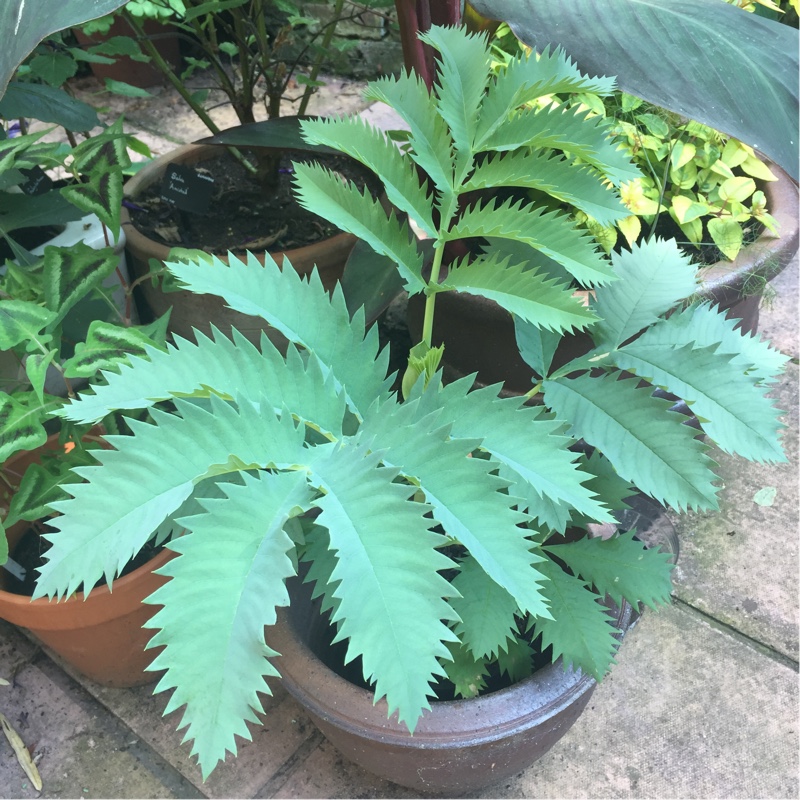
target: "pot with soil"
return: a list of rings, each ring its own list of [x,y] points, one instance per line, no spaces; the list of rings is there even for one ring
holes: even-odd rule
[[[166,582],[154,572],[174,555],[170,550],[150,551],[130,564],[113,584],[113,593],[106,584],[93,589],[87,598],[81,591],[61,603],[44,599],[31,600],[35,571],[41,565],[47,542],[39,537],[47,524],[18,522],[6,531],[11,559],[5,567],[0,567],[0,617],[31,632],[39,641],[93,681],[110,687],[130,687],[152,682],[156,675],[144,671],[156,654],[154,650],[144,650],[152,634],[141,627],[155,614],[155,608],[142,604],[142,600]],[[40,459],[45,452],[59,448],[58,435],[52,435],[41,449],[19,453],[7,461],[3,470],[6,476],[22,475],[30,464]]]
[[[129,267],[135,279],[148,275],[152,259],[162,263],[169,260],[171,247],[205,250],[216,255],[225,263],[229,254],[253,253],[263,265],[265,251],[281,266],[286,257],[300,276],[308,276],[315,266],[325,289],[331,291],[342,276],[345,263],[356,242],[354,235],[341,232],[325,220],[302,209],[295,203],[292,192],[292,160],[308,157],[308,153],[259,148],[260,157],[267,153],[279,158],[277,184],[268,191],[222,146],[210,144],[182,146],[149,164],[125,184],[127,202],[122,211],[122,224],[126,234]],[[171,307],[170,331],[192,340],[192,327],[209,334],[212,323],[226,334],[233,326],[257,344],[266,323],[230,310],[219,297],[191,293],[183,290],[163,291],[144,279],[139,285],[140,297],[153,317],[159,317]],[[195,213],[180,209],[162,199],[162,182],[171,164],[190,168],[213,179],[213,191],[208,212]],[[360,183],[374,191],[379,187],[371,173],[342,156],[314,156],[330,169],[357,176]]]
[[[320,612],[320,599],[312,600],[310,585],[293,578],[290,587],[291,605],[280,611],[277,625],[269,632],[271,645],[282,655],[274,660],[284,685],[306,711],[323,734],[344,756],[377,775],[414,790],[461,797],[520,772],[549,751],[580,717],[597,684],[594,678],[572,668],[565,670],[561,661],[546,664],[522,681],[471,699],[432,701],[430,711],[423,714],[412,735],[395,717],[388,718],[385,698],[374,705],[374,692],[343,677],[341,656],[336,664],[329,645],[332,629]],[[620,640],[632,622],[632,609],[626,602],[620,607],[612,606],[613,621]]]
[[[477,372],[477,387],[503,382],[505,394],[523,394],[531,389],[534,373],[521,357],[516,341],[513,317],[492,300],[481,296],[449,291],[441,293],[437,299],[437,325],[433,337],[435,345],[446,344],[441,365],[449,381]],[[734,261],[720,261],[699,270],[700,284],[696,298],[713,302],[730,317],[742,320],[741,327],[744,332],[757,332],[759,308],[767,286],[792,260],[798,251],[798,188],[789,176],[775,164],[769,163],[769,167],[779,178],[778,182],[764,184],[763,189],[770,209],[779,226],[780,237],[764,229],[756,241],[744,248]],[[553,359],[554,369],[587,352],[592,345],[588,334],[579,333],[563,339]],[[407,317],[412,340],[419,341],[422,329],[425,298],[420,294],[409,298]]]

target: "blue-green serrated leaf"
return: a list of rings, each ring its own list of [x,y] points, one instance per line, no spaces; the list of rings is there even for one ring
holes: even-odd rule
[[[633,342],[611,354],[610,358],[620,368],[629,371],[685,400],[707,434],[725,452],[734,453],[754,461],[774,463],[787,461],[779,440],[779,432],[784,426],[779,420],[780,412],[766,395],[767,389],[756,384],[755,378],[747,375],[727,356],[715,352],[715,346],[694,348],[691,342],[677,347],[668,330],[672,323],[669,319],[658,323]],[[690,328],[682,332],[691,337]]]
[[[332,576],[337,564],[337,556],[330,548],[330,537],[327,529],[319,525],[314,525],[305,535],[305,543],[301,560],[309,567],[304,581],[314,583],[312,598],[322,597],[320,608],[320,614],[331,612],[335,615],[340,603],[339,599],[333,594],[339,582],[332,581]]]
[[[728,317],[715,306],[706,302],[688,307],[671,315],[668,325],[658,333],[664,342],[669,334],[676,347],[691,341],[698,347],[717,346],[716,353],[734,356],[732,363],[741,366],[751,376],[764,383],[774,382],[790,359],[755,333],[745,334],[735,327],[739,321]]]
[[[462,562],[460,571],[452,583],[460,595],[449,602],[460,619],[454,629],[462,643],[476,659],[497,655],[499,650],[507,647],[507,641],[513,637],[517,604],[513,597],[486,574],[474,558],[467,558]]]
[[[48,561],[41,569],[35,596],[70,596],[81,583],[88,587],[104,576],[109,585],[126,563],[142,547],[158,526],[192,494],[195,484],[207,475],[255,467],[289,467],[302,462],[304,430],[294,425],[288,412],[279,419],[247,402],[236,407],[212,395],[209,411],[182,400],[174,401],[181,417],[155,410],[151,412],[156,424],[127,420],[135,435],[106,437],[116,450],[99,450],[94,454],[101,465],[81,468],[75,471],[90,482],[68,486],[72,498],[53,506],[60,512]]]
[[[323,118],[301,121],[301,128],[306,139],[311,142],[336,148],[362,163],[380,176],[388,199],[391,203],[407,213],[432,237],[436,232],[431,213],[432,202],[428,195],[428,185],[421,186],[417,172],[412,162],[404,158],[397,147],[384,132],[370,125],[361,117]]]
[[[485,658],[477,658],[465,647],[456,643],[451,643],[447,645],[452,659],[445,662],[444,667],[447,679],[453,684],[456,697],[460,697],[466,699],[476,697],[486,688],[487,662]]]
[[[439,192],[439,207],[454,212],[454,168],[451,155],[453,144],[445,122],[438,112],[435,101],[420,78],[415,74],[403,73],[399,76],[383,78],[369,83],[364,94],[365,99],[382,102],[392,107],[409,126],[410,132],[408,141],[411,146],[410,155],[431,179]]]
[[[485,148],[500,151],[512,150],[525,146],[561,150],[595,167],[615,185],[642,177],[639,169],[632,164],[628,156],[609,135],[609,122],[601,117],[590,117],[588,111],[549,106],[538,111],[526,110],[518,114],[496,130],[485,142]]]
[[[0,463],[4,463],[13,454],[22,450],[31,450],[43,444],[48,437],[43,425],[47,414],[40,404],[31,406],[21,403],[18,399],[5,393],[0,393]]]
[[[518,349],[523,359],[540,377],[544,377],[548,374],[556,348],[561,340],[561,334],[544,329],[516,316],[514,320],[515,328],[515,338]]]
[[[447,408],[452,424],[452,437],[482,439],[481,447],[491,454],[492,459],[514,471],[515,483],[509,490],[512,495],[525,497],[530,515],[540,518],[542,501],[546,500],[575,509],[598,521],[612,521],[612,517],[592,491],[583,485],[591,476],[580,471],[575,463],[577,456],[568,449],[573,440],[563,434],[563,423],[545,417],[540,409],[521,407],[524,398],[498,399],[496,386],[467,393],[472,380],[464,379],[440,388],[432,381],[419,408],[429,410],[439,407]]]
[[[523,265],[493,256],[488,256],[452,266],[442,284],[444,288],[491,299],[509,312],[538,327],[561,333],[584,329],[596,320],[595,315],[580,302],[569,287],[557,280],[539,274],[537,269],[527,269]]]
[[[623,598],[635,608],[640,602],[656,610],[659,605],[669,604],[671,597],[671,572],[674,565],[669,563],[670,554],[654,549],[647,549],[643,543],[635,539],[636,531],[628,531],[608,539],[586,537],[577,541],[559,545],[545,546],[545,551],[564,562],[572,571],[593,586],[602,595],[608,594],[616,604],[621,604]]]
[[[146,358],[132,356],[128,363],[118,364],[119,373],[103,372],[107,385],[93,385],[93,394],[82,393],[79,400],[60,409],[57,414],[69,420],[87,422],[99,420],[114,410],[148,408],[158,401],[183,396],[206,397],[213,393],[230,399],[239,394],[255,402],[263,396],[277,413],[285,405],[298,418],[331,435],[340,435],[345,409],[345,395],[336,389],[332,377],[323,375],[318,361],[312,358],[305,365],[294,347],[290,346],[285,360],[266,336],[262,335],[261,352],[235,329],[231,340],[212,328],[213,340],[197,332],[197,344],[177,337],[175,345],[168,345],[166,353],[149,346],[145,348]]]
[[[471,166],[474,139],[480,115],[479,111],[489,78],[491,58],[485,35],[466,34],[462,29],[435,26],[419,36],[420,40],[439,51],[436,92],[439,112],[448,125],[459,160],[462,174]]]
[[[536,151],[521,150],[513,152],[494,155],[480,162],[464,186],[464,191],[505,186],[527,188],[542,191],[584,212],[602,225],[610,225],[630,214],[614,189],[604,184],[600,175],[586,166],[577,164],[548,150]]]
[[[535,632],[542,635],[542,649],[552,645],[554,661],[561,656],[565,669],[572,665],[600,680],[613,664],[618,643],[614,636],[615,629],[607,609],[598,602],[600,598],[586,586],[585,582],[568,574],[552,561],[544,565],[550,581],[545,585],[551,604],[554,620],[535,619]]]
[[[74,356],[63,364],[66,378],[93,377],[101,370],[112,369],[118,362],[126,360],[132,355],[145,357],[147,345],[154,346],[154,342],[138,328],[119,326],[96,319],[90,324],[85,341],[76,344]]]
[[[291,341],[314,353],[325,373],[331,372],[338,385],[345,387],[348,399],[356,412],[365,410],[375,399],[386,396],[390,383],[386,377],[388,362],[388,348],[378,356],[378,333],[374,326],[365,333],[363,313],[357,311],[351,320],[342,292],[337,286],[331,298],[325,291],[315,270],[305,281],[284,261],[285,269],[280,269],[270,257],[263,266],[250,254],[246,263],[229,256],[227,265],[215,258],[210,262],[168,263],[167,267],[173,275],[195,292],[214,294],[223,298],[230,307],[243,313],[263,318]]]
[[[589,92],[602,95],[610,93],[614,87],[614,78],[590,78],[582,74],[571,60],[560,50],[547,50],[537,55],[532,54],[510,61],[498,80],[490,84],[487,94],[482,106],[478,127],[477,144],[478,149],[511,114],[523,105],[545,95],[578,92]]]
[[[528,677],[532,674],[534,650],[528,642],[515,634],[497,654],[497,663],[501,675],[505,675],[512,684],[516,683]]]
[[[393,211],[388,215],[379,201],[370,197],[366,189],[362,192],[352,185],[346,183],[336,174],[317,164],[295,163],[295,196],[302,207],[321,216],[343,230],[353,234],[366,242],[379,254],[388,256],[396,263],[408,290],[413,293],[421,291],[425,285],[421,275],[423,259],[405,222],[400,222]]]
[[[32,302],[17,300],[0,300],[0,350],[10,350],[20,344],[33,340],[40,339],[39,333],[54,321],[57,316],[54,312]]]
[[[630,481],[626,481],[618,475],[612,463],[598,450],[594,450],[588,456],[582,454],[579,460],[581,470],[591,475],[590,479],[586,482],[586,486],[602,498],[605,506],[612,511],[622,510],[630,507],[625,501],[636,493],[636,489]],[[582,523],[590,523],[596,521],[587,517],[575,514],[572,520],[577,524]]]
[[[670,411],[670,401],[652,396],[653,387],[638,388],[639,378],[618,379],[618,374],[605,374],[595,377],[584,374],[576,378],[544,382],[545,403],[554,410],[558,417],[570,421],[573,436],[582,438],[600,450],[612,463],[621,477],[632,482],[643,492],[679,510],[717,508],[715,476],[711,469],[713,462],[706,454],[708,447],[696,438],[697,431],[683,423],[685,415]]]
[[[499,491],[507,486],[506,482],[490,474],[495,465],[485,460],[466,457],[481,441],[464,437],[448,440],[448,427],[458,415],[445,405],[441,413],[420,414],[414,403],[388,404],[372,408],[365,418],[360,434],[374,439],[374,447],[384,451],[384,462],[398,467],[403,474],[419,485],[432,509],[434,519],[442,525],[447,534],[463,544],[490,578],[512,595],[520,609],[535,614],[546,614],[546,607],[542,604],[536,564],[541,558],[532,552],[524,528],[519,526],[526,518],[511,508],[515,501]]]
[[[598,289],[593,307],[602,320],[591,331],[599,347],[614,348],[645,328],[694,292],[697,286],[696,269],[674,240],[652,239],[612,255],[613,268],[619,280]]]
[[[119,257],[111,246],[97,250],[82,242],[77,242],[69,248],[48,246],[44,250],[44,260],[43,283],[45,303],[48,309],[56,314],[55,320],[62,320],[70,309],[111,274],[119,263]]]
[[[288,605],[289,600],[284,581],[296,572],[287,554],[295,545],[282,528],[299,506],[307,506],[312,495],[302,473],[258,473],[254,476],[244,473],[244,485],[224,484],[225,499],[200,500],[207,512],[181,520],[192,532],[168,543],[169,548],[181,554],[158,571],[171,579],[145,601],[163,606],[145,626],[157,630],[150,642],[151,647],[166,645],[148,669],[167,669],[155,691],[174,690],[164,713],[185,707],[178,728],[187,727],[185,739],[193,739],[192,755],[197,755],[204,779],[228,751],[236,755],[235,735],[251,739],[246,722],[259,722],[256,713],[264,710],[257,692],[272,693],[264,677],[280,674],[267,659],[278,654],[265,642],[264,627],[276,623],[276,607]]]
[[[524,205],[511,199],[501,202],[497,200],[467,208],[445,235],[446,240],[473,237],[495,237],[519,240],[537,249],[560,264],[583,285],[590,286],[606,283],[614,278],[611,266],[597,248],[596,242],[584,231],[579,231],[566,215]]]
[[[330,580],[340,582],[333,594],[341,601],[332,621],[341,621],[337,639],[348,639],[348,661],[361,654],[365,681],[375,681],[375,699],[386,698],[390,715],[396,711],[412,733],[422,710],[428,708],[432,679],[444,673],[438,659],[450,657],[444,643],[456,638],[442,620],[454,620],[455,614],[443,598],[454,595],[451,585],[437,572],[453,564],[435,549],[442,538],[428,530],[427,504],[407,500],[414,488],[392,482],[398,472],[381,466],[378,454],[369,454],[365,446],[349,445],[336,448],[328,458],[315,462],[310,480],[321,487],[325,494],[317,503],[322,511],[317,522],[329,530],[331,548],[339,558]]]

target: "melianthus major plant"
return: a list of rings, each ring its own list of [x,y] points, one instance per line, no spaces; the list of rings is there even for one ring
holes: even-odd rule
[[[557,544],[552,535],[591,521],[610,521],[632,485],[675,508],[715,508],[717,487],[707,444],[654,389],[664,388],[687,401],[707,436],[725,449],[759,461],[781,460],[777,413],[764,393],[785,359],[758,339],[743,336],[709,305],[679,307],[695,286],[694,269],[671,242],[654,241],[607,260],[586,236],[557,214],[495,195],[475,201],[473,192],[534,185],[608,218],[627,213],[605,181],[618,181],[633,169],[606,138],[602,123],[574,112],[517,110],[538,94],[589,86],[609,90],[612,81],[586,79],[559,53],[517,61],[491,79],[486,39],[436,27],[424,37],[441,54],[439,82],[433,94],[409,74],[371,84],[370,96],[390,102],[410,126],[405,152],[359,120],[308,121],[307,138],[342,149],[379,173],[394,206],[410,215],[433,241],[434,260],[428,277],[420,248],[404,221],[321,167],[295,165],[301,201],[361,237],[398,268],[410,292],[425,292],[428,304],[425,338],[411,358],[404,401],[392,390],[375,328],[365,331],[363,311],[349,315],[341,291],[326,295],[316,274],[307,280],[256,258],[170,263],[169,270],[192,291],[220,295],[234,309],[264,318],[290,341],[284,355],[264,336],[258,349],[238,333],[178,341],[165,352],[150,348],[62,411],[64,418],[89,422],[115,410],[150,408],[150,422],[131,420],[132,436],[108,438],[116,450],[97,452],[98,465],[79,469],[86,482],[70,486],[35,595],[62,597],[104,576],[110,580],[153,535],[179,554],[160,571],[171,579],[147,601],[162,607],[151,620],[153,646],[164,645],[151,668],[167,671],[156,689],[174,689],[167,711],[185,707],[183,721],[205,775],[235,746],[234,734],[246,737],[274,669],[268,634],[278,606],[289,603],[284,581],[305,561],[351,659],[361,656],[364,677],[412,732],[440,677],[448,676],[461,694],[475,693],[490,661],[517,678],[535,637],[562,659],[600,678],[612,663],[617,643],[602,597],[656,606],[670,597],[667,556],[645,549],[630,532]],[[470,379],[443,385],[430,339],[438,293],[463,290],[491,297],[517,315],[521,348],[540,376],[541,406],[498,397],[498,386],[471,391]],[[576,329],[592,334],[596,347],[562,368],[550,369],[555,343]],[[490,246],[442,269],[446,244],[478,238]],[[575,285],[589,287],[595,296],[588,308],[575,296]],[[578,436],[595,449],[590,457],[576,449]],[[312,525],[300,522],[312,509],[319,512]]]

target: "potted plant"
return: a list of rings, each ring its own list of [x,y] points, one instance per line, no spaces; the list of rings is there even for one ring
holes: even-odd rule
[[[340,289],[329,296],[314,273],[307,282],[269,260],[170,262],[168,270],[192,292],[217,294],[238,311],[263,318],[291,342],[283,356],[264,335],[258,349],[237,333],[181,341],[166,353],[151,348],[57,413],[65,419],[89,424],[112,411],[152,408],[149,421],[131,421],[133,436],[117,437],[67,490],[36,596],[60,598],[115,572],[161,525],[175,523],[189,531],[166,545],[179,555],[158,572],[170,580],[146,601],[162,607],[146,626],[157,630],[150,644],[163,648],[151,668],[167,671],[156,689],[174,691],[167,710],[185,707],[182,721],[206,776],[246,732],[269,678],[282,674],[300,699],[314,691],[299,668],[273,647],[311,629],[298,586],[287,592],[286,580],[303,573],[353,663],[386,718],[377,748],[396,747],[388,761],[419,758],[448,703],[431,702],[437,688],[468,697],[479,694],[486,674],[506,673],[519,682],[528,712],[535,704],[535,682],[525,686],[534,648],[556,666],[548,674],[556,705],[571,708],[561,720],[563,734],[613,660],[628,604],[657,606],[670,598],[668,556],[645,548],[630,530],[605,539],[580,534],[589,522],[610,522],[632,486],[673,508],[715,508],[718,487],[705,442],[656,393],[662,387],[689,401],[708,440],[753,460],[782,460],[777,412],[765,392],[786,359],[763,342],[743,335],[709,304],[681,305],[695,290],[696,271],[673,243],[656,239],[608,259],[564,218],[497,194],[460,208],[464,194],[525,185],[548,167],[578,203],[625,214],[616,194],[584,165],[506,149],[532,134],[520,106],[550,83],[609,91],[612,81],[584,78],[562,54],[518,60],[493,79],[485,38],[435,26],[422,39],[440,53],[441,76],[432,93],[413,75],[375,82],[368,91],[390,103],[411,126],[405,151],[358,119],[303,122],[305,137],[351,153],[381,175],[391,202],[428,231],[435,244],[431,275],[404,221],[321,166],[295,164],[300,201],[315,205],[394,262],[409,290],[426,294],[425,338],[411,351],[402,397],[393,389],[374,328],[365,332],[363,311],[349,314]],[[498,399],[497,386],[471,391],[471,379],[443,385],[432,340],[438,297],[449,290],[496,296],[531,327],[522,350],[541,376],[542,407],[524,406],[521,398]],[[563,139],[584,143],[585,156],[607,173],[629,169],[596,121],[573,115],[564,120]],[[567,366],[550,369],[556,337],[574,329],[584,330],[596,347]],[[376,769],[367,736],[353,723],[359,712],[338,717],[325,706],[323,724],[361,738],[349,754]],[[488,253],[470,250],[443,275],[444,245],[490,234],[507,244]],[[496,718],[490,750],[505,750],[499,729],[529,741],[540,735],[525,721]],[[425,788],[448,791],[450,776],[435,767],[425,772]],[[588,308],[556,268],[593,290]],[[474,779],[489,783],[521,762],[496,760],[496,769]],[[509,688],[465,703],[507,705]],[[289,604],[294,614],[273,630],[277,608]],[[111,491],[120,499],[114,505],[93,502]],[[310,683],[328,670],[315,660]],[[409,772],[392,778],[420,788]],[[446,754],[446,735],[430,748]],[[611,616],[601,600],[623,607]],[[554,689],[570,664],[569,682]]]

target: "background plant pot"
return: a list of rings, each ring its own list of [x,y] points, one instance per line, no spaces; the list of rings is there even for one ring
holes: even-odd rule
[[[518,353],[512,316],[491,300],[453,291],[440,293],[437,298],[433,345],[446,344],[442,364],[446,380],[454,380],[477,371],[479,386],[502,382],[505,394],[521,394],[530,390],[534,374]],[[731,317],[741,319],[743,331],[757,331],[759,308],[767,282],[776,277],[791,261],[798,249],[798,187],[776,164],[767,163],[780,180],[764,184],[768,207],[779,224],[780,238],[766,231],[753,243],[742,250],[734,261],[718,263],[700,271],[701,284],[697,296],[715,303]],[[591,342],[589,335],[579,333],[564,338],[554,356],[553,365],[557,367],[590,350]],[[408,302],[408,324],[413,343],[420,341],[425,297],[414,294]]]
[[[149,62],[137,61],[125,56],[117,56],[113,64],[90,63],[91,72],[100,80],[110,79],[123,82],[141,88],[146,88],[164,83],[166,79],[163,73]],[[179,40],[175,29],[167,25],[162,25],[154,20],[144,19],[143,24],[144,30],[164,59],[174,68],[178,67],[180,60]],[[79,28],[71,29],[78,43],[84,45],[98,45],[112,37],[119,36],[136,37],[135,32],[125,19],[117,16],[106,35],[96,34],[88,36]]]
[[[279,611],[278,624],[267,631],[267,641],[282,654],[274,662],[288,691],[296,698],[329,741],[345,756],[377,775],[418,791],[441,793],[459,797],[517,773],[546,753],[568,730],[584,710],[597,682],[579,671],[564,670],[560,660],[509,688],[475,699],[432,703],[432,710],[423,714],[412,736],[395,718],[388,720],[385,699],[374,705],[372,693],[345,680],[326,666],[313,650],[322,638],[327,625],[319,614],[319,603],[311,600],[310,585],[290,580],[291,607]],[[632,611],[629,605],[615,611],[615,623],[622,635],[629,625]]]
[[[157,653],[157,649],[144,651],[153,631],[142,630],[142,625],[155,614],[156,608],[141,602],[168,580],[153,573],[175,554],[165,549],[148,563],[113,583],[113,592],[106,586],[96,588],[86,598],[81,591],[64,602],[36,599],[6,591],[8,573],[0,566],[0,618],[29,630],[36,638],[93,681],[111,687],[131,687],[155,681],[156,673],[144,672]],[[7,461],[4,467],[5,475],[23,474],[28,465],[40,459],[44,450],[55,450],[59,447],[57,435],[52,435],[43,447],[33,451],[19,453]],[[29,526],[25,521],[12,526],[7,532],[11,551]]]
[[[192,327],[209,334],[212,323],[226,334],[234,326],[256,344],[267,324],[252,317],[229,309],[220,297],[194,294],[188,291],[163,292],[147,280],[139,284],[142,299],[154,317],[159,317],[172,307],[169,330],[185,338],[193,339]],[[271,255],[280,266],[286,256],[294,268],[302,276],[309,275],[315,265],[326,290],[331,291],[342,276],[345,263],[356,242],[356,238],[350,234],[340,233],[326,240],[303,247]],[[160,182],[169,164],[195,165],[219,155],[222,151],[219,145],[184,145],[149,164],[124,184],[125,195],[133,201],[146,189]],[[132,222],[129,209],[122,207],[122,224],[127,236],[128,267],[135,279],[149,273],[149,260],[168,261],[170,248],[151,239],[137,230]],[[256,253],[263,264],[264,253]]]

